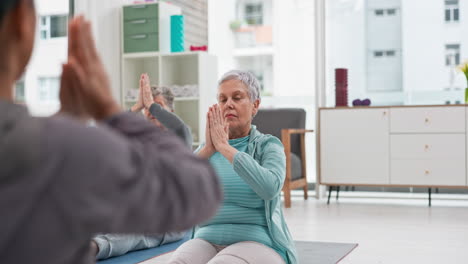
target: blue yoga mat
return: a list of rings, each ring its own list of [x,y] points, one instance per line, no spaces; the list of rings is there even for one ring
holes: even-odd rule
[[[186,236],[182,239],[178,241],[153,248],[142,250],[131,252],[121,256],[111,258],[96,262],[99,264],[135,264],[159,255],[172,251],[176,249],[183,243],[187,241],[191,238],[191,232],[187,232]]]

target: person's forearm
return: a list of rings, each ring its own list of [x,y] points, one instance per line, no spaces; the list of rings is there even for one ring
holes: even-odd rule
[[[180,127],[184,126],[184,123],[178,116],[171,112],[167,111],[160,106],[159,104],[153,103],[149,109],[149,111],[153,117],[154,117],[163,125],[170,130],[174,131],[175,130],[179,129]]]
[[[209,159],[216,151],[215,149],[210,148],[205,145],[204,147],[199,150],[196,154],[200,157],[205,159]]]
[[[235,154],[239,151],[238,150],[228,144],[224,144],[220,146],[219,145],[217,149],[232,165],[234,158]]]
[[[140,112],[143,108],[144,107],[136,104],[134,105],[130,108],[131,113],[132,112]]]
[[[187,146],[191,148],[193,142],[191,132],[187,126],[178,116],[171,112],[164,110],[159,104],[153,103],[150,108],[149,111],[153,117],[154,117],[165,127],[173,132],[183,140],[187,145]]]
[[[256,160],[250,155],[244,152],[239,152],[235,155],[233,165],[234,169],[241,178],[264,200],[269,200],[280,194],[285,178],[285,167],[286,167],[284,150],[281,143],[278,139],[275,139],[265,145],[263,151],[261,154],[261,162]]]

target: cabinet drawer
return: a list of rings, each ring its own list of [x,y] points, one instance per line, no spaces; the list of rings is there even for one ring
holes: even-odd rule
[[[155,33],[146,33],[142,34],[138,34],[134,35],[124,36],[124,52],[127,53],[136,52],[159,51],[158,35]]]
[[[124,21],[125,20],[131,20],[145,18],[157,18],[158,16],[158,4],[142,4],[140,5],[133,5],[124,7],[123,12]]]
[[[431,160],[446,159],[464,159],[465,155],[465,134],[407,134],[403,135],[391,135],[390,140],[390,146],[391,159]]]
[[[157,19],[153,19],[144,18],[140,19],[136,19],[132,20],[124,21],[124,36],[133,35],[144,33],[157,33],[158,31],[158,23]]]
[[[466,186],[465,166],[465,162],[464,158],[457,158],[459,159],[447,160],[391,160],[391,167],[390,180],[391,184],[400,185],[410,185],[433,186]]]
[[[425,107],[405,108],[392,108],[390,111],[390,133],[444,133],[446,132],[451,133],[465,133],[465,111],[464,107]]]

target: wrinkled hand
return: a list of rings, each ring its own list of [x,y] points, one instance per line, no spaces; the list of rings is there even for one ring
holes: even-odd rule
[[[212,141],[211,137],[210,128],[210,112],[212,111],[212,107],[210,107],[207,113],[206,120],[205,138],[205,148],[211,152],[215,153],[215,148]]]
[[[66,86],[62,87],[65,91],[61,91],[64,100],[67,101],[68,96],[75,92],[79,101],[83,106],[85,112],[90,114],[95,120],[101,120],[109,117],[121,111],[119,106],[112,96],[109,79],[101,60],[100,59],[97,52],[91,30],[91,26],[89,22],[84,20],[83,16],[80,16],[71,20],[69,24],[69,48],[68,61],[64,66],[65,76],[70,75],[70,77],[65,77],[66,79],[70,78],[75,80],[75,86]],[[79,108],[74,106],[68,106],[71,108]]]
[[[213,105],[209,111],[209,124],[210,128],[209,131],[211,138],[212,143],[216,150],[220,151],[223,146],[229,145],[228,141],[229,137],[229,125],[227,121],[224,117],[220,108],[218,105]]]
[[[154,102],[154,101],[151,90],[150,81],[148,74],[145,73],[141,75],[140,82],[140,91],[142,99],[143,104],[146,109],[149,109]]]

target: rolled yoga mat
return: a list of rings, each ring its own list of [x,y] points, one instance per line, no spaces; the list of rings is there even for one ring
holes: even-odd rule
[[[171,52],[183,52],[184,50],[184,16],[182,15],[172,15],[171,18]]]

